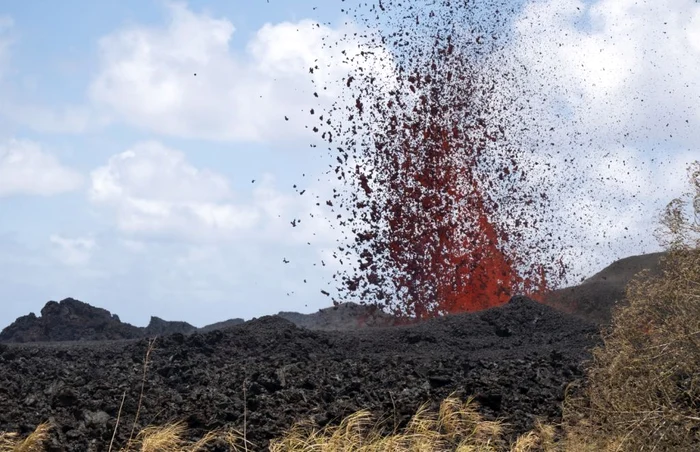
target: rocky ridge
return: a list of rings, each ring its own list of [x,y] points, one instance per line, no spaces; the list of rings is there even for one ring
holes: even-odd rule
[[[95,341],[135,339],[179,333],[187,335],[197,332],[201,333],[228,328],[243,323],[243,319],[235,318],[198,328],[186,322],[178,321],[167,321],[153,315],[147,327],[137,327],[120,321],[119,316],[108,311],[68,297],[60,302],[49,301],[41,311],[40,318],[33,313],[21,317],[0,332],[0,342],[28,343],[33,342],[77,341]],[[283,311],[275,315],[291,322],[300,327],[316,330],[347,330],[363,327],[391,326],[397,323],[396,318],[371,306],[364,306],[354,303],[344,303],[309,314]]]
[[[49,300],[41,311],[41,315],[37,316],[33,313],[20,317],[0,332],[0,342],[26,343],[31,342],[90,341],[136,339],[148,337],[178,333],[183,334],[191,334],[199,329],[186,322],[174,321],[168,321],[152,316],[149,323],[146,327],[138,327],[121,321],[118,315],[110,313],[109,311],[72,298],[68,298],[58,302]],[[233,319],[228,321],[227,325],[242,323],[244,319]]]
[[[228,328],[243,323],[243,318],[231,319],[198,328],[185,322],[167,321],[153,316],[145,328],[123,323],[116,314],[74,299],[70,298],[58,302],[50,300],[41,311],[40,318],[33,313],[20,317],[12,324],[0,332],[0,342],[92,341],[134,339],[178,333],[184,334],[201,333]],[[618,260],[577,285],[556,290],[546,296],[543,303],[597,324],[608,324],[613,308],[625,301],[625,287],[639,271],[647,269],[653,274],[659,274],[664,253],[651,253]],[[322,309],[310,314],[282,311],[275,316],[288,320],[299,327],[315,330],[351,330],[363,327],[380,327],[400,324],[399,319],[375,307],[349,302]]]
[[[626,302],[626,287],[636,275],[647,269],[651,275],[659,275],[662,270],[663,258],[668,254],[665,252],[652,253],[627,257],[614,262],[599,272],[581,282],[581,284],[556,290],[547,295],[544,299],[544,303],[555,308],[601,325],[606,325],[610,323],[612,313],[615,307],[622,305]]]

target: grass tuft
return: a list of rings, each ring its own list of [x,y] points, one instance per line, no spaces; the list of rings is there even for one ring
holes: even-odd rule
[[[50,429],[50,425],[47,423],[42,423],[31,433],[26,438],[22,439],[15,433],[0,433],[0,452],[42,452],[45,450],[44,443],[48,438]]]
[[[241,446],[241,442],[245,445],[249,444],[240,433],[234,430],[216,430],[208,432],[197,441],[191,441],[186,439],[188,431],[182,421],[161,426],[149,426],[142,430],[128,448],[122,449],[121,452],[197,452],[205,450],[210,445],[226,446],[230,451],[241,451],[246,446]]]

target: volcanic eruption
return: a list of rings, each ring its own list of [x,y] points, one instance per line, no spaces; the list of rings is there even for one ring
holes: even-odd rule
[[[512,76],[505,65],[494,64],[493,54],[506,43],[506,31],[493,26],[500,21],[490,16],[488,25],[472,3],[443,0],[429,3],[381,1],[367,10],[353,11],[356,21],[367,26],[362,38],[366,48],[349,57],[356,69],[345,79],[346,95],[321,117],[320,124],[314,128],[329,144],[328,149],[337,164],[330,173],[345,186],[326,202],[339,226],[347,228],[354,237],[339,246],[336,256],[345,267],[351,258],[356,264],[337,273],[339,299],[359,298],[362,303],[385,307],[395,314],[420,319],[451,313],[480,310],[506,303],[514,294],[525,294],[536,299],[555,286],[564,277],[565,267],[560,258],[549,265],[534,264],[552,247],[541,219],[549,205],[549,196],[542,190],[526,183],[531,168],[522,156],[527,152],[508,131],[506,117],[513,114],[502,93],[496,97],[501,82]],[[378,76],[375,65],[384,65],[392,75],[389,79]],[[392,60],[376,57],[389,52]]]

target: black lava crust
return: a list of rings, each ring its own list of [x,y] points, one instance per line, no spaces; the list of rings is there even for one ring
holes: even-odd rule
[[[514,297],[507,305],[478,313],[453,315],[415,325],[342,331],[310,331],[279,317],[265,317],[210,333],[174,334],[157,338],[148,366],[138,428],[184,420],[195,438],[216,427],[231,427],[243,431],[245,408],[248,439],[255,444],[254,450],[265,450],[270,439],[278,437],[296,422],[311,418],[322,427],[361,409],[370,409],[377,417],[397,415],[401,427],[424,401],[434,408],[453,391],[463,398],[474,394],[486,418],[501,418],[509,424],[510,438],[530,430],[536,417],[555,422],[560,418],[560,407],[566,385],[583,374],[582,364],[592,346],[599,342],[596,326],[523,297]],[[126,392],[114,449],[126,444],[137,408],[148,340],[60,343],[0,344],[0,431],[27,433],[47,419],[54,424],[50,442],[52,451],[107,451],[123,396]]]

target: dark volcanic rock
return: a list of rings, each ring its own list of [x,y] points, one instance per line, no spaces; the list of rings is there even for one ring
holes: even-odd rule
[[[202,333],[229,328],[232,326],[241,324],[245,322],[245,320],[241,318],[235,318],[224,321],[208,325],[198,329],[198,331]]]
[[[236,318],[198,328],[186,322],[168,321],[152,316],[148,326],[143,328],[121,322],[117,315],[69,297],[61,302],[49,301],[41,312],[41,317],[36,317],[33,313],[19,318],[0,333],[0,342],[36,342],[134,339],[179,333],[183,334],[202,333],[231,327],[246,322],[242,319]],[[370,327],[390,326],[397,323],[397,319],[373,306],[366,306],[353,303],[345,303],[320,310],[316,313],[306,314],[291,312],[280,312],[276,316],[286,319],[301,327],[316,330],[343,330]]]
[[[183,334],[190,334],[198,329],[186,322],[176,321],[166,321],[158,317],[152,316],[148,325],[144,331],[145,335],[150,337],[160,335],[172,334],[176,333]]]
[[[19,318],[9,326],[0,332],[0,341],[7,342],[34,342],[57,341],[102,340],[129,339],[142,337],[140,328],[121,322],[118,316],[112,314],[108,311],[71,298],[67,298],[59,302],[49,301],[41,311],[41,317],[36,317],[33,313]]]
[[[481,405],[481,412],[489,419],[501,417],[510,424],[510,438],[531,428],[537,416],[548,422],[558,422],[565,384],[583,375],[582,361],[588,357],[588,349],[597,342],[597,326],[519,296],[506,305],[483,312],[453,315],[408,326],[366,328],[344,331],[313,331],[301,328],[278,316],[268,316],[212,333],[174,334],[157,339],[149,363],[138,427],[183,419],[195,438],[212,428],[229,427],[243,431],[245,413],[248,439],[257,445],[250,450],[264,450],[270,439],[277,437],[295,422],[311,418],[321,426],[334,422],[360,409],[369,409],[378,416],[396,414],[401,428],[425,401],[434,409],[451,393],[464,397],[474,395]],[[56,426],[51,433],[55,450],[76,451],[107,450],[124,391],[126,395],[116,440],[116,446],[124,446],[137,410],[147,340],[89,343],[9,344],[0,354],[0,431],[26,432],[50,418]]]
[[[137,327],[120,321],[118,316],[108,311],[71,298],[67,298],[59,302],[49,301],[41,311],[41,316],[37,317],[34,313],[20,317],[9,326],[0,332],[0,342],[19,342],[92,341],[134,339],[177,333],[187,334],[194,332],[197,328],[185,322],[170,322],[153,316],[147,328]]]

